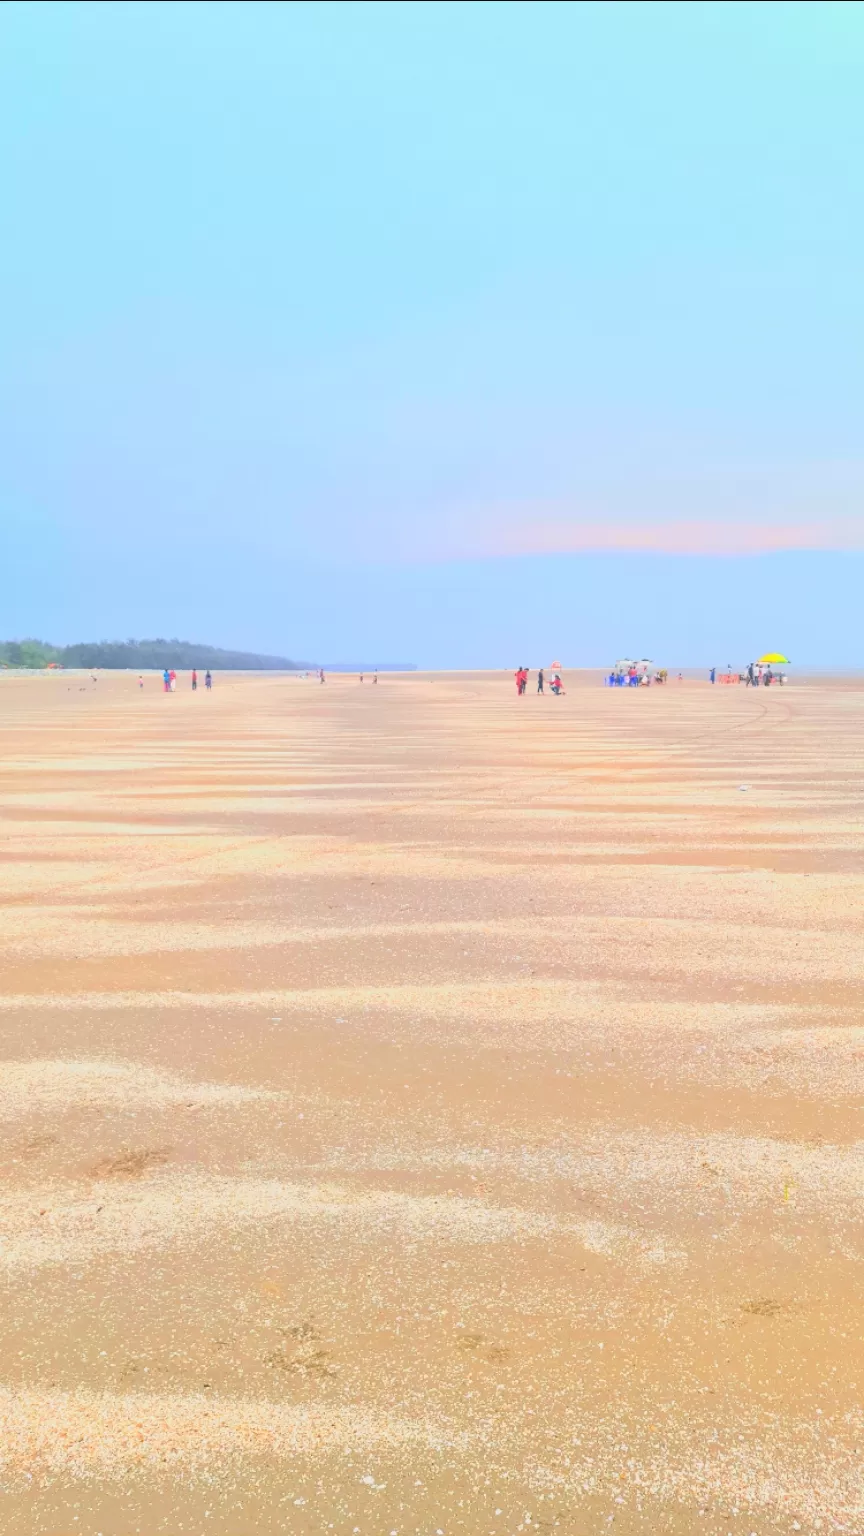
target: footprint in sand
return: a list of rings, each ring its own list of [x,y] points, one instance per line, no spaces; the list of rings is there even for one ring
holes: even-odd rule
[[[167,1163],[171,1147],[126,1149],[101,1160],[90,1169],[90,1176],[96,1179],[115,1178],[134,1178],[141,1177],[152,1168]]]

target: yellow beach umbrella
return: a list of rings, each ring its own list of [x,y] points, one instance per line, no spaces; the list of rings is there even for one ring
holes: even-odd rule
[[[757,665],[790,664],[788,658],[780,653],[766,653],[758,658]]]

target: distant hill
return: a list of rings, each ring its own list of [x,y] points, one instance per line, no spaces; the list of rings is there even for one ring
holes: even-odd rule
[[[166,667],[184,670],[195,668],[217,670],[281,670],[304,669],[315,665],[282,657],[222,649],[209,645],[173,639],[164,639],[90,642],[60,647],[35,639],[0,642],[0,666],[43,668],[53,662],[65,667],[116,669],[161,670]]]

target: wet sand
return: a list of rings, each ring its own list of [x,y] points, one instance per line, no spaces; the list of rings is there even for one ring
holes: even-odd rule
[[[0,1525],[5,1533],[363,1533],[728,1533],[864,1531],[861,1302],[864,1056],[864,691],[853,684],[750,691],[691,682],[646,690],[603,690],[594,674],[570,678],[566,698],[516,698],[510,677],[480,674],[330,679],[324,687],[280,677],[219,676],[213,693],[163,695],[157,678],[0,677],[0,895],[3,935],[0,987]]]

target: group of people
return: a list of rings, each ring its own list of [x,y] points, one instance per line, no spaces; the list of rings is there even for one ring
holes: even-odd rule
[[[746,686],[770,686],[775,683],[784,684],[786,680],[785,673],[775,673],[770,664],[763,672],[762,665],[750,662],[747,667],[744,679]]]
[[[165,668],[163,672],[163,686],[166,693],[176,691],[177,675],[174,669]],[[198,685],[198,670],[193,668],[191,676],[191,686],[193,691],[197,691]],[[204,684],[207,690],[212,689],[212,676],[209,668],[205,674]],[[143,677],[139,677],[139,687],[143,687]]]
[[[515,674],[517,693],[520,697],[526,693],[529,674],[528,668],[520,667]],[[550,691],[557,696],[565,692],[561,681],[560,674],[554,670],[549,680]],[[540,668],[537,674],[537,685],[536,690],[538,694],[544,693],[546,680],[544,669]]]
[[[786,675],[781,672],[774,672],[770,664],[763,670],[762,664],[750,662],[744,673],[735,673],[729,664],[726,674],[720,674],[720,683],[743,683],[749,687],[783,685],[786,681]],[[709,680],[713,685],[717,682],[718,676],[716,667],[712,667],[709,672]]]
[[[643,664],[641,670],[634,662],[626,666],[616,666],[604,680],[607,686],[650,686],[652,682],[659,684],[665,684],[668,680],[668,670],[664,668],[658,669],[652,675],[647,664]]]

